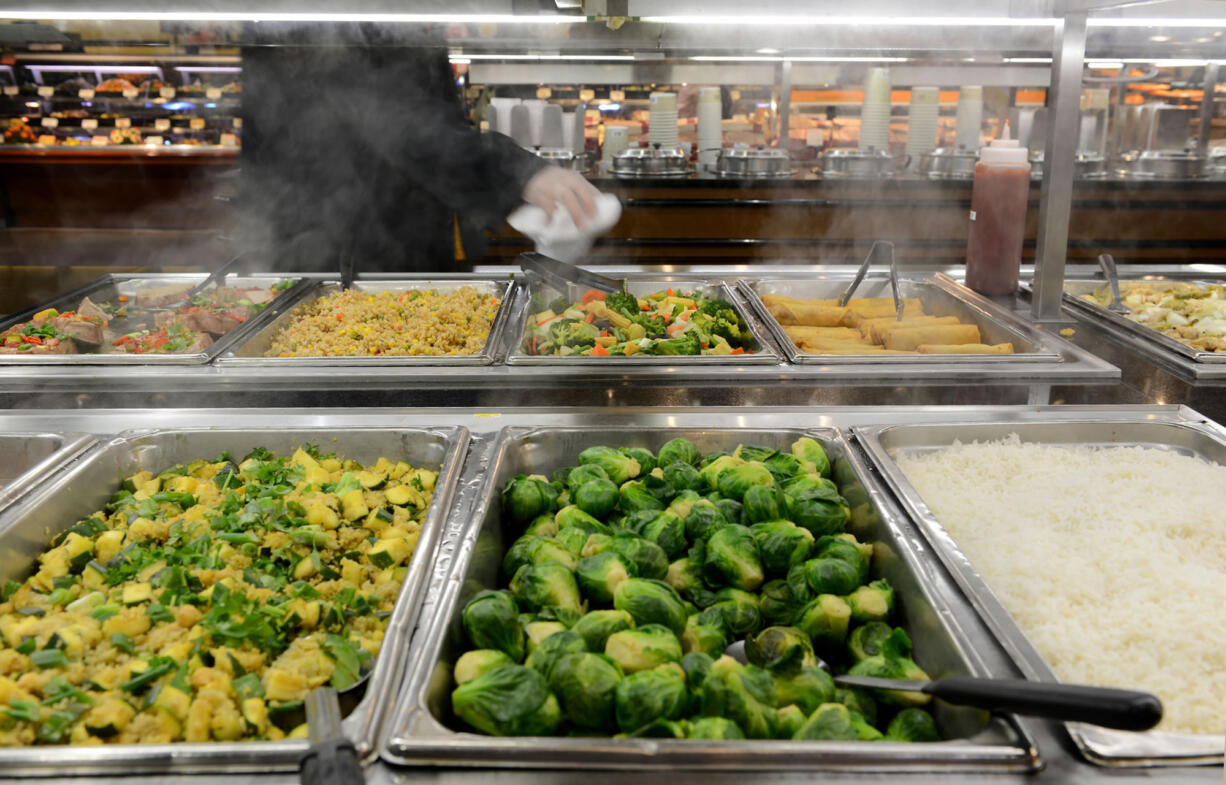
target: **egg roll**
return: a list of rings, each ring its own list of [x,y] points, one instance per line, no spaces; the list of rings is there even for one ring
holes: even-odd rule
[[[786,304],[790,305],[801,304],[806,304],[838,307],[838,299],[800,298],[790,297],[777,294],[762,294],[760,296],[764,304],[768,305],[777,304]]]
[[[896,318],[896,311],[892,299],[876,299],[870,300],[850,300],[847,309],[847,313],[842,322],[842,326],[858,327],[865,321],[882,318]],[[904,318],[924,316],[922,304],[917,298],[904,298],[903,303],[904,308],[903,313]]]
[[[925,354],[1013,354],[1014,350],[1012,343],[1006,342],[1001,344],[989,345],[977,343],[961,344],[920,344],[917,348],[918,353]]]
[[[885,334],[894,329],[951,324],[960,324],[959,319],[955,316],[919,316],[905,318],[899,321],[891,317],[883,319],[875,319],[862,323],[859,327],[861,334],[867,339],[875,343],[884,344]]]
[[[854,328],[842,327],[824,327],[800,325],[784,326],[785,332],[796,342],[812,338],[821,338],[837,340],[861,340],[861,333]]]
[[[855,340],[837,340],[817,338],[807,338],[800,343],[800,348],[806,352],[817,354],[867,354],[880,353],[883,348],[867,342]]]
[[[833,327],[841,324],[847,312],[846,308],[821,304],[820,301],[795,301],[787,303],[776,302],[767,305],[768,312],[782,325],[799,325],[825,327]]]
[[[981,342],[981,336],[977,325],[952,324],[946,325],[924,326],[891,330],[885,335],[884,344],[886,348],[898,350],[916,350],[920,344],[976,344]]]

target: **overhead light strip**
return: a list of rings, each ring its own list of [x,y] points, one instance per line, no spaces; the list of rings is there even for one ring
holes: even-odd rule
[[[701,26],[717,25],[755,27],[771,26],[788,27],[814,25],[855,26],[897,26],[978,27],[982,26],[1013,27],[1023,26],[1052,27],[1058,22],[1055,18],[1041,17],[931,17],[814,16],[712,15],[669,15],[665,16],[647,16],[640,18],[641,22]]]
[[[479,54],[457,53],[451,56],[452,62],[461,59],[466,61],[481,60],[537,61],[632,61],[636,59],[633,55],[606,55],[562,54],[539,55],[527,54],[505,54],[483,53]]]
[[[1087,27],[1156,27],[1177,28],[1188,27],[1192,28],[1207,27],[1219,27],[1226,26],[1226,18],[1114,18],[1088,18]]]
[[[913,58],[901,57],[845,56],[799,56],[795,57],[777,56],[692,56],[687,59],[691,61],[710,62],[759,62],[770,63],[787,61],[791,62],[832,63],[851,63],[855,62],[872,63],[893,63],[910,62]]]
[[[0,19],[21,20],[145,21],[226,22],[281,22],[382,23],[455,23],[540,24],[544,25],[584,23],[587,17],[577,16],[543,15],[538,16],[499,14],[471,15],[453,14],[314,12],[263,13],[252,11],[214,12],[192,11],[68,11],[52,8],[36,10],[0,10]]]

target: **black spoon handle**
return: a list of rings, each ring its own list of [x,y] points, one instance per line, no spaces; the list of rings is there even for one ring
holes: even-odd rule
[[[1016,680],[979,679],[966,677],[952,677],[930,683],[924,691],[950,703],[1026,715],[1040,716],[1059,720],[1084,722],[1104,727],[1135,731],[1149,730],[1161,720],[1163,711],[1160,701],[1152,694],[1130,690]]]

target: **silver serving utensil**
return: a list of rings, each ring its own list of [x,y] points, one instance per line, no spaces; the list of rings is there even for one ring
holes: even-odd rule
[[[1066,721],[1074,721],[1123,730],[1142,731],[1152,728],[1162,719],[1163,706],[1156,696],[1140,691],[1022,680],[957,677],[928,681],[916,681],[845,675],[832,677],[837,684],[873,689],[924,693],[952,704]]]
[[[234,267],[247,256],[247,251],[241,251],[219,266],[202,281],[186,291],[180,301],[170,304],[153,308],[144,308],[140,310],[154,312],[175,310],[191,303],[193,297],[213,286],[220,284]]]
[[[879,240],[874,242],[851,283],[843,292],[838,299],[838,307],[846,307],[852,296],[865,277],[877,254],[878,247],[888,254],[889,279],[895,307],[896,319],[901,320],[903,315],[904,305],[899,290],[897,264],[895,254],[895,245],[890,241]]]
[[[1111,288],[1113,301],[1107,305],[1108,310],[1121,314],[1130,314],[1132,309],[1122,303],[1117,270],[1113,256],[1107,252],[1098,255],[1097,260],[1100,267]]]
[[[572,283],[585,287],[611,293],[624,290],[625,280],[609,278],[560,261],[536,252],[521,253],[518,259],[521,267],[526,273],[537,276],[561,292],[567,292],[567,285]]]
[[[299,773],[301,785],[364,785],[365,778],[354,744],[343,734],[337,692],[329,687],[318,687],[308,695],[305,704],[309,738],[312,745],[300,763]]]

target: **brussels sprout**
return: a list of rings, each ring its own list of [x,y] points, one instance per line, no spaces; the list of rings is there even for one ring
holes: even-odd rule
[[[661,738],[682,739],[686,738],[686,725],[684,720],[678,721],[663,719],[656,719],[632,732],[617,734],[613,738]]]
[[[503,513],[514,523],[523,525],[528,523],[538,516],[552,510],[558,494],[556,489],[548,483],[538,478],[518,475],[505,485],[501,495]]]
[[[563,564],[569,569],[575,569],[576,558],[560,543],[555,538],[545,537],[530,537],[526,535],[517,540],[508,550],[503,560],[502,566],[505,574],[512,577],[520,567],[529,564],[540,564],[550,562],[558,562]]]
[[[854,660],[858,662],[868,658],[882,654],[882,643],[889,638],[893,631],[889,625],[878,621],[872,621],[854,629],[848,639],[848,649]]]
[[[549,690],[545,678],[536,671],[520,665],[511,664],[498,667],[460,685],[452,692],[452,705],[455,715],[470,726],[488,735],[503,736],[523,736],[552,735],[561,720],[561,712],[557,700]]]
[[[653,668],[666,663],[679,661],[683,655],[681,645],[676,635],[666,627],[654,624],[648,624],[637,628],[615,632],[608,637],[603,653],[620,666],[625,673],[632,673]]]
[[[474,648],[503,650],[514,662],[521,662],[525,654],[524,634],[518,620],[519,610],[512,595],[505,591],[483,591],[472,598],[462,611],[462,623]]]
[[[614,633],[635,628],[634,621],[630,614],[620,610],[594,610],[584,615],[572,626],[571,630],[583,638],[588,650],[592,652],[603,652],[605,648],[608,637]]]
[[[729,642],[727,633],[721,614],[692,614],[687,618],[685,629],[679,637],[684,653],[699,652],[716,657],[722,656]]]
[[[590,464],[571,468],[568,472],[565,483],[573,493],[579,487],[587,482],[597,479],[609,480],[608,474],[598,465]]]
[[[838,703],[827,703],[819,706],[793,736],[794,740],[858,740],[860,735],[853,724],[847,707]]]
[[[691,721],[686,738],[692,739],[727,740],[735,740],[744,739],[745,735],[734,721],[721,717],[701,717]]]
[[[750,663],[767,669],[774,673],[788,673],[807,666],[817,667],[818,662],[809,638],[804,632],[795,627],[768,627],[745,641],[745,654]]]
[[[557,511],[555,518],[560,534],[563,529],[571,527],[577,528],[589,534],[596,533],[612,535],[613,531],[610,527],[574,505],[569,505]]]
[[[777,708],[776,734],[775,738],[783,740],[790,740],[793,736],[805,723],[807,716],[797,705],[789,704]]]
[[[743,505],[736,499],[722,498],[712,500],[724,518],[729,523],[739,523],[743,518]]]
[[[859,713],[871,724],[876,722],[877,714],[877,704],[866,690],[855,688],[846,688],[836,687],[834,701],[848,707],[849,711]]]
[[[723,497],[743,502],[744,495],[751,487],[758,486],[774,487],[774,478],[763,465],[755,463],[744,463],[737,466],[729,468],[719,474],[717,481],[717,489]]]
[[[624,732],[632,732],[658,719],[677,720],[683,715],[688,703],[684,674],[678,665],[670,664],[632,673],[618,683],[615,692],[615,714],[618,727]]]
[[[615,609],[627,611],[634,618],[637,625],[660,624],[672,630],[674,634],[680,634],[685,628],[687,614],[682,601],[678,594],[664,581],[635,578],[629,578],[618,585],[614,595],[613,602]]]
[[[786,674],[773,673],[780,707],[793,704],[799,707],[806,716],[810,715],[818,706],[835,700],[836,690],[832,677],[825,671],[816,666],[807,666]]]
[[[658,465],[657,459],[649,450],[639,447],[624,447],[619,449],[622,454],[637,461],[640,466],[640,472],[644,474],[652,472]]]
[[[548,677],[548,683],[559,702],[565,717],[573,724],[582,728],[612,732],[616,728],[614,711],[616,686],[625,678],[620,668],[608,658],[598,654],[586,652],[565,654],[555,661]]]
[[[807,495],[811,495],[815,498],[823,498],[834,499],[839,497],[838,488],[834,482],[815,473],[807,473],[792,476],[783,484],[782,489],[786,495],[796,498]]]
[[[777,453],[774,449],[762,446],[748,445],[740,445],[734,450],[733,455],[743,460],[762,463]]]
[[[549,478],[550,484],[555,485],[569,486],[569,475],[576,467],[570,466],[557,468],[552,472]]]
[[[730,455],[722,455],[706,463],[699,470],[699,475],[705,489],[714,491],[718,489],[718,479],[721,473],[731,468],[741,465],[745,462],[740,459]]]
[[[787,453],[776,452],[762,462],[774,476],[777,484],[782,483],[789,479],[802,473],[802,466],[799,460]]]
[[[811,464],[815,472],[823,476],[829,476],[831,471],[830,461],[826,452],[820,443],[810,437],[802,437],[792,444],[791,451],[794,457],[803,463]]]
[[[651,472],[643,475],[639,479],[642,483],[645,490],[662,502],[667,505],[676,494],[676,490],[664,477],[663,472],[659,467]]]
[[[787,515],[786,498],[778,488],[763,486],[752,486],[745,493],[742,499],[742,514],[745,521],[750,524],[779,520]]]
[[[799,526],[807,529],[816,537],[841,533],[850,517],[849,509],[839,496],[834,499],[820,498],[809,491],[799,497],[788,496],[789,518]]]
[[[630,480],[620,486],[619,493],[619,506],[624,513],[628,514],[643,510],[663,510],[667,505],[648,490],[642,480]]]
[[[717,504],[706,499],[700,499],[692,503],[684,519],[686,536],[690,542],[707,539],[717,529],[728,523],[723,513]]]
[[[666,468],[674,463],[679,462],[693,466],[697,465],[703,457],[697,447],[690,441],[682,437],[678,437],[667,442],[661,447],[657,454],[657,462],[660,467]]]
[[[620,486],[628,480],[638,476],[643,469],[636,460],[623,454],[614,448],[603,446],[595,446],[583,450],[578,457],[578,461],[581,466],[588,465],[595,465],[604,470],[609,480]]]
[[[658,545],[671,560],[684,552],[686,546],[684,521],[676,515],[668,510],[664,510],[656,515],[649,521],[639,527],[636,532],[642,537]]]
[[[702,579],[701,570],[697,562],[687,556],[671,563],[664,579],[683,599],[688,601],[700,608],[707,608],[716,601],[714,592],[707,588]]]
[[[706,716],[723,716],[736,722],[748,738],[768,739],[774,737],[777,720],[776,704],[777,698],[774,682],[768,672],[753,665],[742,665],[726,655],[716,660],[703,683],[698,697],[699,713]]]
[[[874,553],[874,545],[871,543],[863,543],[857,540],[856,536],[848,531],[834,536],[836,539],[841,540],[855,546],[858,550],[865,565],[871,565]]]
[[[827,594],[846,595],[854,591],[859,584],[858,575],[855,568],[846,562],[839,559],[822,558],[808,560],[803,564],[805,577],[811,589],[818,594]]]
[[[771,520],[757,523],[750,527],[750,532],[755,538],[764,570],[769,574],[784,575],[794,566],[802,563],[808,558],[814,539],[809,531],[785,520]]]
[[[556,542],[569,552],[576,561],[579,557],[591,534],[580,528],[573,526],[568,526],[557,533],[553,538]]]
[[[670,502],[667,509],[683,520],[687,517],[694,504],[702,500],[701,495],[695,490],[680,489]],[[677,464],[683,466],[685,464]]]
[[[692,695],[702,686],[715,660],[712,656],[703,652],[696,651],[685,654],[681,659],[680,663],[686,675],[687,687]]]
[[[881,654],[869,657],[856,663],[848,671],[849,675],[880,677],[880,678],[928,681],[929,675],[910,658],[911,645],[908,635],[901,629],[896,629],[881,644]],[[930,695],[919,692],[896,690],[872,690],[873,694],[884,702],[905,707],[922,706],[930,702]]]
[[[618,486],[606,479],[592,479],[575,488],[572,495],[576,506],[585,513],[597,518],[603,518],[609,515],[617,505],[619,497],[618,492]]]
[[[733,588],[723,588],[715,594],[716,602],[708,608],[706,612],[717,612],[722,616],[725,625],[735,640],[739,638],[757,631],[761,626],[761,614],[758,597],[752,593]]]
[[[703,569],[704,577],[714,585],[729,586],[752,592],[760,587],[765,579],[755,540],[748,528],[738,525],[727,525],[715,531],[707,541]]]
[[[464,653],[456,662],[453,671],[454,684],[462,684],[498,667],[505,665],[515,664],[508,655],[500,650],[492,649],[475,649]]]
[[[887,740],[893,741],[916,742],[932,742],[939,741],[940,737],[931,714],[923,709],[915,708],[907,708],[898,712],[889,724],[885,736]]]
[[[634,568],[619,554],[610,550],[593,556],[580,559],[575,571],[575,576],[581,592],[593,603],[604,605],[612,603],[616,587],[634,575]]]
[[[570,628],[581,618],[585,610],[581,607],[577,608],[557,606],[547,606],[539,609],[535,616],[534,621],[555,621],[560,623],[566,628]]]
[[[804,603],[796,599],[786,581],[782,579],[777,579],[768,582],[762,587],[759,594],[762,622],[767,625],[790,626]]]
[[[555,664],[565,655],[575,653],[582,653],[586,651],[586,646],[581,636],[571,631],[564,629],[553,634],[541,641],[528,656],[525,662],[526,666],[538,672],[548,679]]]
[[[849,605],[840,597],[829,594],[821,594],[802,608],[794,622],[794,626],[806,633],[816,643],[820,642],[840,644],[846,639],[851,613]]]
[[[521,624],[524,630],[526,641],[526,650],[529,655],[545,640],[555,633],[567,630],[566,625],[556,620],[543,620],[537,619],[524,623],[521,618]]]
[[[608,544],[608,548],[620,554],[629,563],[633,565],[639,578],[648,579],[662,579],[667,573],[669,562],[667,556],[659,546],[634,534],[624,533],[613,537]]]
[[[846,598],[851,607],[853,620],[863,622],[882,621],[888,618],[892,611],[894,602],[894,592],[888,581],[884,579],[880,579],[865,586],[860,586]]]
[[[858,582],[863,584],[868,578],[869,564],[856,544],[847,541],[840,536],[832,536],[828,535],[819,538],[813,548],[813,557],[821,559],[829,558],[841,560],[846,562],[855,568]]]
[[[564,565],[556,562],[548,562],[543,564],[531,564],[521,567],[510,580],[510,588],[520,606],[533,610],[553,606],[582,610],[582,603],[573,572]]]
[[[554,482],[549,484],[554,488],[557,493],[553,506],[556,510],[572,504],[572,495],[570,489],[561,483]]]
[[[869,723],[862,715],[856,712],[849,711],[849,715],[851,722],[857,733],[858,740],[863,741],[877,741],[885,739],[883,734]]]
[[[786,575],[785,580],[796,602],[802,607],[816,597],[808,583],[803,564],[792,567]]]
[[[554,514],[550,513],[543,513],[532,520],[525,529],[522,539],[536,536],[547,537],[551,537],[557,533],[557,526]]]
[[[608,550],[613,538],[611,535],[597,533],[587,534],[579,555],[582,557],[592,556]]]
[[[703,485],[697,469],[689,463],[678,461],[663,468],[663,478],[675,491],[680,492],[688,490],[697,492],[702,489]]]

